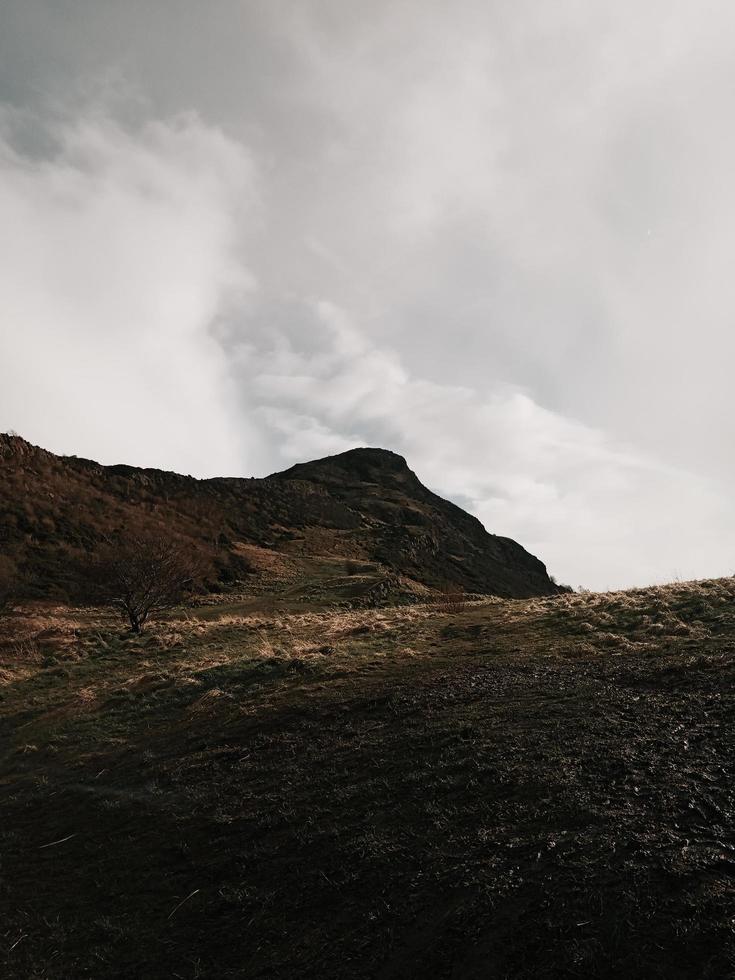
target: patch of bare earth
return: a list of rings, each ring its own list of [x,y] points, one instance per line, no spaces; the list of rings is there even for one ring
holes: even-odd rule
[[[132,640],[111,625],[62,612],[35,632],[75,625],[74,657],[57,651],[55,666],[33,661],[4,683],[0,705],[2,820],[0,828],[0,968],[6,977],[378,978],[721,978],[735,975],[735,710],[735,587],[731,579],[604,595],[572,595],[540,600],[445,603],[376,610],[228,613],[202,622],[183,612]]]

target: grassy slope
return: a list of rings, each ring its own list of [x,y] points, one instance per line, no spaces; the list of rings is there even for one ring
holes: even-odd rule
[[[140,638],[127,637],[105,615],[63,609],[27,609],[7,623],[0,651],[0,788],[2,799],[0,890],[0,972],[9,978],[310,977],[723,977],[733,975],[735,884],[733,710],[735,582],[724,580],[625,593],[477,603],[456,614],[425,606],[354,612],[302,612],[215,607],[174,616]]]

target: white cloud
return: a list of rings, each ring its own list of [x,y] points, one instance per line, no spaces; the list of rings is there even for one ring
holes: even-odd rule
[[[252,378],[251,408],[280,451],[282,465],[363,445],[378,445],[402,452],[425,483],[475,512],[492,532],[511,535],[540,556],[561,578],[596,589],[732,572],[735,534],[727,491],[719,485],[643,457],[629,449],[615,445],[599,431],[541,407],[526,393],[508,387],[488,398],[469,388],[436,384],[410,375],[395,352],[378,348],[333,303],[316,302],[295,339],[279,338],[273,347],[247,351],[247,368]]]
[[[253,164],[242,147],[191,115],[127,130],[101,114],[63,121],[46,130],[54,150],[42,158],[23,155],[12,144],[13,114],[6,114],[0,136],[0,313],[3,322],[0,364],[0,416],[4,425],[53,450],[90,456],[108,462],[124,461],[213,475],[241,469],[244,426],[233,417],[231,384],[222,350],[212,335],[218,322],[254,285],[241,262],[239,222],[247,222],[255,205]]]
[[[23,105],[68,104],[100,76],[124,77],[138,97],[134,107],[117,97],[115,113],[144,121],[122,128],[98,113],[40,138],[24,129],[23,145],[54,145],[40,160],[23,156],[7,134],[0,147],[0,218],[15,231],[0,247],[3,322],[0,421],[53,448],[206,472],[265,473],[280,465],[365,442],[402,450],[421,476],[539,554],[560,577],[596,586],[732,571],[733,522],[722,485],[735,477],[730,374],[735,353],[733,252],[735,248],[735,151],[729,94],[735,83],[731,46],[735,9],[723,0],[619,0],[563,0],[548,6],[533,0],[377,0],[369,5],[297,0],[265,5],[222,0],[215,19],[195,0],[178,0],[174,21],[166,4],[141,12],[103,1],[86,9],[62,1],[44,6],[42,33],[32,9],[18,0],[15,27],[0,35],[0,83]],[[248,293],[242,242],[259,290]],[[254,201],[252,152],[257,160],[258,200]],[[201,117],[171,115],[194,106]]]

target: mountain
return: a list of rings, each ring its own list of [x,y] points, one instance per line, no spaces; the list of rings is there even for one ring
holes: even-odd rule
[[[513,540],[488,533],[479,520],[426,488],[400,455],[381,449],[364,448],[294,466],[272,478],[281,481],[297,481],[312,487],[323,487],[331,498],[361,519],[352,539],[361,540],[366,553],[409,576],[430,585],[455,584],[472,591],[507,596],[525,597],[557,592],[543,564]]]
[[[386,593],[386,584],[419,594],[429,589],[456,590],[510,597],[549,595],[559,591],[541,562],[511,539],[489,534],[478,520],[425,488],[401,456],[382,449],[362,448],[295,466],[266,478],[219,478],[203,480],[159,470],[120,465],[106,466],[84,458],[56,456],[12,434],[0,435],[0,551],[14,561],[30,594],[68,596],[80,593],[80,567],[105,539],[122,535],[171,534],[206,548],[213,556],[210,588],[246,590],[256,579],[261,590],[268,576],[283,584],[328,575],[333,585],[339,572],[351,582],[335,594],[358,600]]]

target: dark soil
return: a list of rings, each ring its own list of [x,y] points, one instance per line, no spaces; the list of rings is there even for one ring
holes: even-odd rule
[[[502,626],[493,607],[437,618],[422,632],[423,654],[412,659],[368,662],[358,675],[336,666],[309,673],[305,666],[272,685],[218,673],[219,696],[194,702],[149,680],[134,701],[108,699],[103,708],[114,736],[96,741],[97,714],[89,721],[81,711],[48,742],[30,725],[37,746],[23,751],[24,733],[5,728],[7,751],[0,773],[2,794],[0,971],[9,978],[359,978],[722,978],[735,976],[735,701],[735,651],[725,637],[668,639],[628,656],[557,644],[577,627],[543,615],[530,626]]]

